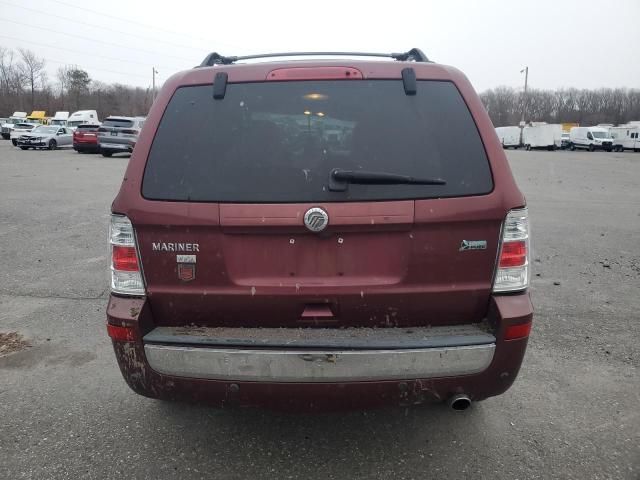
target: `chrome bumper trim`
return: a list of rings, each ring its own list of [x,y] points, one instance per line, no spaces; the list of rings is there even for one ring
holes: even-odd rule
[[[159,373],[173,376],[232,381],[281,382],[329,382],[374,381],[446,377],[478,373],[486,369],[493,359],[495,348],[493,344],[453,347],[398,350],[275,350],[190,347],[145,344],[145,353],[151,368]]]

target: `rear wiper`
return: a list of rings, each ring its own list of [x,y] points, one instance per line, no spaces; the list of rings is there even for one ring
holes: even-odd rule
[[[383,172],[377,172],[344,170],[336,168],[331,171],[329,182],[329,191],[346,191],[348,184],[394,185],[401,184],[424,185],[446,185],[446,181],[438,178],[425,178],[415,177]]]

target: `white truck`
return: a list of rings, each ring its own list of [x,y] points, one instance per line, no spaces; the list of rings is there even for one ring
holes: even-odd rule
[[[640,152],[640,122],[627,124],[609,128],[609,132],[612,138],[612,148],[614,151],[621,152],[625,150],[632,150],[635,152]]]
[[[14,128],[14,124],[15,125],[26,121],[27,113],[25,112],[14,112],[5,123],[0,126],[0,132],[3,139],[8,140],[10,139],[11,133]]]
[[[498,137],[504,149],[511,148],[517,149],[520,145],[520,141],[521,129],[519,126],[505,126],[503,127],[496,127],[495,130]]]
[[[612,139],[607,128],[599,127],[572,127],[570,131],[570,150],[581,149],[585,149],[589,151],[600,150],[611,151],[613,147]]]
[[[98,115],[96,110],[80,110],[82,111],[77,111],[71,114],[68,119],[67,124],[68,127],[74,129],[79,125],[88,124],[99,124]]]
[[[554,150],[561,147],[562,143],[562,126],[559,124],[552,124],[538,123],[529,126],[525,126],[523,130],[523,138],[522,142],[526,149],[526,150],[537,149],[541,149]]]
[[[69,118],[69,112],[64,111],[60,111],[55,113],[54,117],[49,120],[49,125],[56,126],[65,127],[67,126],[67,122]]]

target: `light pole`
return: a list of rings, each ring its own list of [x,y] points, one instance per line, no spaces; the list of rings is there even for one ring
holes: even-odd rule
[[[522,111],[522,115],[520,125],[521,129],[520,136],[520,143],[522,146],[523,136],[523,131],[525,124],[525,120],[527,100],[528,76],[528,66],[525,66],[525,68],[519,72],[521,73],[525,73],[525,79],[523,96]]]
[[[156,90],[155,75],[159,73],[155,68],[156,67],[152,67],[152,101],[154,101],[156,96]]]

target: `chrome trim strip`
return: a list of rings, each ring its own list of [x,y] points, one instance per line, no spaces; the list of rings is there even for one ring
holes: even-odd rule
[[[454,347],[399,350],[368,350],[352,351],[229,349],[156,345],[148,344],[144,346],[147,359],[151,368],[159,373],[173,376],[233,381],[284,382],[335,382],[416,379],[464,375],[481,372],[489,366],[494,356],[495,343],[482,345]]]

